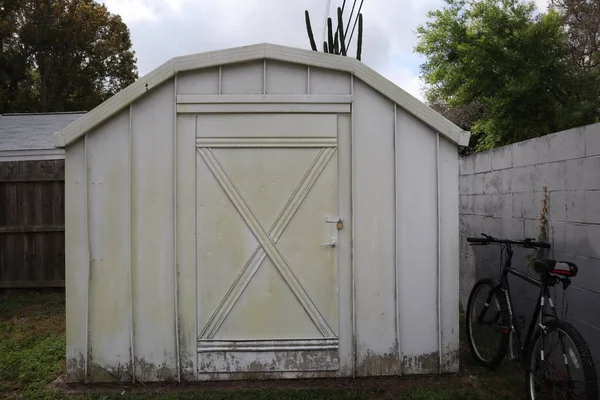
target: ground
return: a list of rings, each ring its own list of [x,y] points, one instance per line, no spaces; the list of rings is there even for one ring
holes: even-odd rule
[[[103,386],[91,388],[67,387],[56,383],[65,372],[65,316],[64,293],[38,293],[29,292],[0,294],[0,398],[15,399],[146,399],[185,399],[200,398],[209,400],[224,399],[323,399],[332,400],[369,399],[444,400],[525,399],[524,371],[513,362],[505,361],[497,371],[488,371],[473,364],[462,331],[461,336],[461,367],[459,373],[440,376],[416,376],[355,379],[214,383],[181,386],[173,385],[137,385]]]

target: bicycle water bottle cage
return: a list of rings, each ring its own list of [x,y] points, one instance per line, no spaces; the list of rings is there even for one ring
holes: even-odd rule
[[[565,261],[558,261],[550,259],[538,259],[534,261],[533,269],[538,273],[550,273],[569,277],[573,277],[577,275],[578,271],[578,267],[573,263]]]

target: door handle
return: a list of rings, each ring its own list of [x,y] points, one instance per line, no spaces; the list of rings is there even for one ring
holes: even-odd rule
[[[328,247],[326,246],[335,247],[336,245],[336,241],[335,237],[332,237],[331,242],[321,244],[321,246]]]

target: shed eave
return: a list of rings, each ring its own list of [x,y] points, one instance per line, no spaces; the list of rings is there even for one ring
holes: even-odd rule
[[[152,89],[180,72],[263,59],[267,59],[347,72],[353,75],[378,91],[447,139],[459,145],[466,146],[469,141],[470,133],[462,129],[363,63],[353,58],[278,45],[265,43],[176,57],[166,62],[96,107],[63,129],[54,134],[54,147],[62,148],[73,142],[111,117]]]

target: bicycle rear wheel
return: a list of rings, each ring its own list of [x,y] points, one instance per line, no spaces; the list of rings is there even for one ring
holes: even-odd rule
[[[587,344],[582,336],[573,325],[565,321],[555,319],[544,322],[546,329],[543,334],[540,328],[534,336],[532,341],[533,345],[527,357],[527,365],[526,380],[529,400],[556,399],[574,399],[599,400],[597,375],[594,362]]]
[[[467,339],[474,358],[480,364],[492,369],[499,365],[505,356],[509,342],[510,320],[506,301],[502,291],[497,287],[497,282],[491,279],[482,279],[476,283],[471,291],[467,305],[466,318]]]

